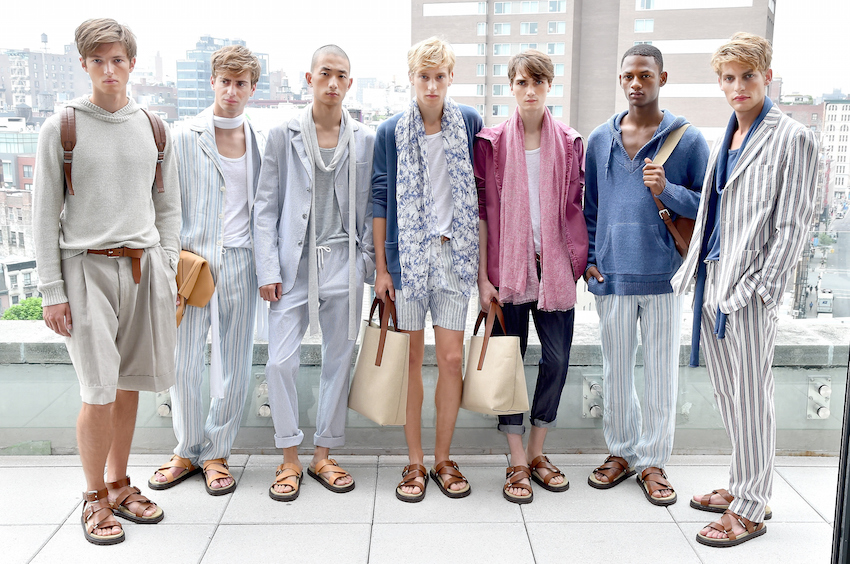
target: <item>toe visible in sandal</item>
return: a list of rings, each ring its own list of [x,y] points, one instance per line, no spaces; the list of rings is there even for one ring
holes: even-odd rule
[[[528,479],[532,476],[528,466],[514,466],[506,468],[506,482],[503,488],[503,496],[507,501],[518,504],[527,504],[533,502],[533,492],[531,486],[519,482],[524,479]],[[509,489],[520,489],[524,491],[524,495],[517,495],[510,493]]]
[[[277,467],[275,481],[269,489],[269,494],[270,498],[276,501],[286,502],[293,501],[299,497],[302,474],[302,469],[297,465],[293,463],[284,463]],[[277,492],[274,488],[278,485],[288,486],[291,488],[290,492],[283,493]]]
[[[530,467],[532,480],[545,489],[552,492],[563,492],[568,490],[570,486],[569,482],[564,474],[554,465],[549,460],[545,455],[541,455],[533,459]],[[558,485],[549,483],[558,476],[563,477],[564,481]]]
[[[736,546],[765,534],[767,530],[764,523],[755,523],[738,515],[730,510],[726,510],[719,521],[710,523],[705,527],[726,534],[726,538],[712,538],[697,532],[696,538],[697,542],[706,546],[721,548]],[[737,521],[746,531],[736,536],[733,532],[733,525]]]
[[[96,545],[111,545],[120,543],[125,540],[125,534],[121,525],[113,516],[113,511],[108,501],[107,489],[83,492],[83,508],[81,520],[85,538],[89,542]],[[111,528],[118,527],[122,529],[119,533],[110,535],[98,535],[93,532],[101,528]]]
[[[238,484],[230,472],[226,459],[220,458],[218,459],[212,459],[208,460],[203,463],[203,471],[205,478],[205,487],[208,494],[214,496],[225,495],[234,492]],[[217,488],[213,488],[211,484],[216,480],[224,479],[225,478],[231,478],[231,482],[228,486]]]
[[[734,498],[726,489],[717,489],[708,494],[703,495],[699,502],[693,499],[690,500],[690,506],[695,509],[702,511],[714,513],[723,513],[728,509]],[[724,500],[725,504],[711,504],[710,499],[715,495],[720,495]],[[772,519],[772,510],[768,505],[765,509],[764,517],[764,521]]]
[[[396,497],[401,501],[409,503],[416,503],[424,500],[429,477],[426,468],[420,464],[410,464],[404,467],[402,474],[402,480],[398,485],[396,489]],[[420,491],[417,493],[408,493],[403,491],[403,487],[418,487]],[[416,479],[422,479],[423,483],[416,482]]]
[[[604,463],[590,474],[588,478],[588,485],[597,489],[609,489],[614,487],[626,479],[634,475],[636,471],[630,467],[625,459],[617,456],[609,455]],[[596,477],[597,473],[601,474],[606,477],[606,481],[601,480]]]
[[[116,499],[111,504],[116,516],[120,517],[139,524],[154,524],[160,522],[164,517],[164,511],[141,493],[138,487],[131,486],[129,476],[125,476],[125,478],[112,482],[106,484],[109,490],[117,490],[116,495]],[[145,512],[152,507],[156,507],[156,511],[150,515],[145,515]],[[135,511],[131,511],[128,506],[133,503],[138,503],[137,507]]]
[[[459,470],[458,466],[454,461],[446,460],[436,464],[430,471],[430,475],[444,495],[450,498],[462,498],[468,496],[471,492],[471,487],[469,483]],[[465,486],[458,490],[451,489],[451,485],[465,481]],[[448,477],[444,479],[442,475],[447,475]]]
[[[641,487],[647,500],[654,505],[659,506],[668,506],[676,503],[677,499],[677,495],[674,489],[668,480],[665,471],[657,467],[646,467],[637,478],[637,482]],[[652,494],[660,490],[669,490],[673,493],[662,497],[657,497]]]
[[[183,458],[175,454],[171,458],[167,463],[163,465],[156,471],[167,478],[165,482],[160,482],[156,480],[156,472],[149,480],[149,487],[154,490],[165,490],[170,488],[201,472],[200,468],[193,465],[189,459]],[[184,470],[179,475],[175,476],[171,470],[180,469]]]
[[[352,491],[355,487],[355,483],[353,477],[350,483],[343,485],[336,485],[336,480],[351,475],[337,464],[334,459],[323,459],[316,464],[315,467],[308,467],[308,474],[323,485],[327,489],[336,493],[346,493]],[[327,478],[321,475],[327,473],[331,474]]]

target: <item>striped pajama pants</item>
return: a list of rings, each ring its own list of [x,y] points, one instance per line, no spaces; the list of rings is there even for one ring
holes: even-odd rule
[[[202,382],[205,365],[205,351],[211,318],[209,304],[203,308],[187,306],[178,333],[176,353],[176,381],[171,390],[174,430],[178,443],[174,453],[197,464],[211,459],[228,458],[239,428],[250,383],[250,370],[253,350],[255,315],[257,308],[258,288],[252,249],[246,248],[228,248],[222,256],[218,272],[214,274],[219,310],[224,398],[211,398],[210,408],[205,424],[203,416]]]
[[[736,498],[730,505],[730,510],[756,523],[764,521],[764,512],[772,494],[776,427],[774,409],[774,381],[772,370],[777,323],[776,309],[768,310],[756,295],[753,301],[741,309],[727,314],[725,339],[717,339],[713,332],[716,318],[718,289],[715,282],[716,262],[709,262],[705,289],[700,340],[708,371],[725,429],[732,443],[732,452],[728,491]]]
[[[613,295],[595,296],[599,316],[604,378],[604,403],[603,432],[610,454],[624,458],[639,471],[649,467],[665,468],[673,448],[678,381],[680,326],[682,298],[672,293],[654,295]],[[637,328],[639,323],[644,359],[644,392],[643,411],[635,386],[634,370],[638,341]]]

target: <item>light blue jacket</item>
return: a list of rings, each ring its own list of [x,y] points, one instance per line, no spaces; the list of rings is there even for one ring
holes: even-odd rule
[[[254,205],[254,233],[255,257],[259,286],[282,283],[282,293],[287,293],[293,288],[304,245],[308,245],[307,230],[311,201],[310,189],[314,171],[306,153],[301,130],[300,115],[286,123],[275,127],[268,134],[259,186]],[[356,241],[364,262],[364,270],[367,282],[373,280],[375,268],[372,229],[372,211],[371,188],[372,162],[375,134],[368,128],[353,119],[349,121],[353,129],[356,154]],[[334,174],[334,188],[340,210],[347,210],[349,205],[348,170],[349,155],[347,146]],[[347,234],[351,232],[348,213],[342,213],[342,225]]]

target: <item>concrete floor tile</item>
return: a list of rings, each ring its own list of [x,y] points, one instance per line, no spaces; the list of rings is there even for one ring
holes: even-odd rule
[[[161,506],[166,515],[163,523],[174,524],[214,524],[220,521],[234,493],[220,496],[211,496],[206,492],[203,474],[198,474],[166,490],[153,490],[148,487],[141,487],[142,493]],[[241,485],[241,481],[244,469],[240,467],[231,466],[230,470],[237,482],[237,493]]]
[[[376,467],[378,463],[378,456],[366,455],[334,455],[332,451],[331,459],[336,460],[340,466],[347,469],[347,466],[366,467]],[[254,469],[257,468],[275,468],[283,462],[282,454],[275,454],[273,455],[251,455],[247,462],[246,467]],[[305,469],[306,469],[312,459],[312,455],[299,455],[299,460]],[[353,477],[357,480],[357,476]]]
[[[731,455],[703,455],[699,454],[693,455],[681,454],[683,455],[672,455],[667,465],[668,466],[721,466],[728,469],[731,462]]]
[[[783,477],[790,487],[815,509],[825,521],[831,525],[834,523],[838,473],[838,468],[820,467],[783,467],[776,469],[777,473]]]
[[[6,486],[3,495],[3,507],[15,509],[0,512],[0,525],[60,525],[78,506],[82,500],[82,492],[85,488],[85,479],[81,468],[16,467],[2,469],[3,482]],[[49,495],[39,493],[44,491],[44,487],[50,487]]]
[[[215,525],[168,525],[164,522],[154,525],[139,525],[123,521],[126,538],[124,542],[111,546],[96,546],[86,541],[80,523],[69,523],[62,527],[32,561],[32,564],[54,564],[58,562],[65,564],[113,564],[117,562],[198,562],[203,554],[215,530]]]
[[[273,467],[251,467],[250,462],[242,476],[238,487],[221,520],[221,524],[318,523],[371,523],[374,503],[377,468],[368,466],[356,467],[349,465],[357,487],[350,492],[342,494],[331,492],[307,474],[305,465],[299,497],[295,501],[285,503],[272,500],[267,493],[275,478]]]
[[[161,454],[131,454],[129,458],[128,465],[132,467],[142,467],[149,468],[149,472],[148,479],[152,475],[154,471],[164,464],[169,461],[173,453],[170,452]],[[244,454],[232,454],[228,459],[228,463],[230,467],[245,467],[249,456]]]
[[[249,560],[246,556],[246,547],[250,547],[250,561],[259,563],[286,562],[292,563],[329,562],[336,564],[366,564],[369,560],[369,551],[371,528],[370,524],[348,524],[342,527],[337,527],[330,533],[327,527],[303,524],[288,524],[284,530],[278,525],[223,525],[219,526],[200,564],[220,564],[224,562],[245,562]]]
[[[0,468],[29,467],[49,467],[53,468],[62,467],[81,467],[81,462],[79,456],[75,455],[46,455],[44,456],[38,455],[36,456],[0,456]]]
[[[57,529],[56,525],[2,525],[0,529],[0,544],[3,548],[2,558],[5,564],[21,564],[29,562]]]
[[[494,454],[492,455],[453,455],[452,460],[456,462],[463,473],[463,468],[470,465],[481,467],[490,466],[503,467],[507,466],[507,456],[503,454]],[[396,467],[400,470],[409,463],[408,455],[381,455],[377,464],[382,467]],[[424,458],[424,465],[429,469],[434,465],[435,461],[434,456],[427,454]]]
[[[775,463],[775,467],[785,467],[789,466],[796,467],[829,467],[838,468],[839,459],[838,456],[776,456]]]
[[[611,523],[606,525],[603,532],[596,523],[527,523],[528,534],[536,562],[565,562],[564,555],[569,554],[570,562],[619,562],[665,564],[700,564],[699,559],[677,525],[672,523]],[[635,552],[639,546],[639,557]]]
[[[429,480],[424,501],[416,503],[406,503],[396,499],[395,490],[401,478],[400,468],[379,467],[378,484],[375,502],[374,523],[418,524],[428,523],[522,523],[522,516],[518,505],[509,503],[502,498],[502,486],[504,482],[504,469],[491,467],[462,466],[461,470],[470,481],[472,492],[465,498],[451,499],[443,494],[433,480]]]
[[[703,495],[710,492],[714,489],[728,487],[728,468],[712,466],[704,467],[689,466],[691,467],[670,467],[668,476],[679,496],[679,501],[670,508],[670,512],[678,523],[707,523],[718,518],[717,514],[697,510],[689,506],[692,495]],[[790,487],[781,474],[776,473],[774,477],[772,498],[769,503],[774,515],[770,522],[776,523],[795,522],[823,522],[823,518],[796,492]]]
[[[719,549],[705,546],[697,543],[695,536],[703,526],[695,523],[684,523],[680,526],[687,540],[691,545],[703,564],[751,564],[755,562],[766,562],[786,564],[810,562],[827,564],[830,560],[832,541],[832,528],[824,523],[767,523],[768,532],[762,536],[735,547]]]
[[[535,561],[524,526],[519,523],[470,523],[450,530],[443,524],[420,524],[414,529],[404,524],[377,524],[373,525],[369,560],[369,564],[432,564],[436,562],[455,562],[497,564],[504,563],[509,564],[530,563]]]

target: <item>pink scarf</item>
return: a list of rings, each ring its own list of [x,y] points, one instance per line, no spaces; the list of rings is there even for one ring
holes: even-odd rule
[[[566,143],[547,109],[544,114],[541,133],[539,188],[541,216],[541,278],[538,282],[529,202],[523,122],[516,110],[506,125],[504,131],[506,162],[501,193],[500,221],[499,294],[502,302],[518,304],[537,300],[540,311],[565,311],[574,307],[576,300],[576,289],[567,242],[568,235],[566,222],[569,182],[573,157],[573,145]]]

